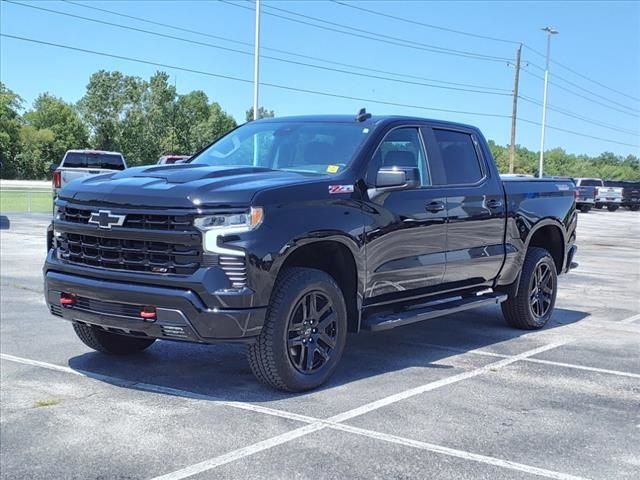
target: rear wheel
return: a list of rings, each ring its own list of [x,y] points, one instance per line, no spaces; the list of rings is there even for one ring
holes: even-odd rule
[[[616,205],[608,205],[607,208],[610,212],[612,212],[616,211],[619,207]]]
[[[347,331],[346,305],[340,288],[331,276],[320,270],[305,268],[291,268],[284,271],[276,283],[262,331],[256,342],[248,347],[248,359],[254,375],[261,381],[274,388],[289,391],[302,391],[312,389],[322,384],[331,376],[338,364],[345,346]]]
[[[83,343],[94,350],[107,354],[120,355],[131,354],[141,352],[153,344],[156,339],[148,338],[139,338],[122,335],[106,331],[98,327],[73,322],[73,327],[76,334]]]
[[[590,211],[591,207],[586,205],[584,205],[580,207],[580,211],[583,213],[588,213]]]
[[[511,296],[501,305],[504,317],[508,324],[515,328],[526,329],[538,329],[544,327],[550,318],[554,309],[557,291],[557,276],[555,262],[547,250],[537,247],[530,247],[527,252],[519,283],[517,295]]]
[[[638,205],[633,205],[628,208],[632,211],[638,211],[640,208],[640,206]]]

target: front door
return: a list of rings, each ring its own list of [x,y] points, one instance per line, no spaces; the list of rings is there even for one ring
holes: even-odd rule
[[[365,295],[365,305],[390,302],[423,295],[438,289],[443,279],[445,268],[446,224],[446,201],[439,189],[430,188],[431,182],[422,140],[419,128],[403,127],[392,130],[385,136],[371,161],[366,181],[371,185],[375,185],[375,175],[380,167],[418,168],[421,186],[411,189],[385,193],[365,204],[372,222],[365,227],[366,240],[367,284]]]

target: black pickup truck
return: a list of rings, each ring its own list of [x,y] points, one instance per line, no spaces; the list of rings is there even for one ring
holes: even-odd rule
[[[181,165],[134,168],[73,181],[60,192],[49,232],[48,254],[44,268],[46,302],[52,314],[71,321],[79,338],[92,349],[109,354],[127,354],[142,351],[159,339],[207,343],[246,342],[250,366],[258,379],[278,389],[300,391],[320,386],[334,371],[344,350],[348,332],[383,330],[489,304],[501,304],[507,323],[521,329],[543,328],[554,310],[558,275],[573,267],[577,215],[571,180],[517,178],[501,181],[485,139],[477,128],[455,123],[397,116],[375,117],[362,111],[356,116],[305,116],[261,120],[240,126]]]

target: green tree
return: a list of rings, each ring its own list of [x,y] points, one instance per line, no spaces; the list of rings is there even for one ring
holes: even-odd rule
[[[230,130],[236,127],[237,124],[233,117],[222,110],[221,106],[218,103],[214,102],[208,106],[209,114],[207,119],[194,127],[194,144],[193,142],[194,151],[188,153],[194,153],[203,148],[210,143],[219,138]]]
[[[258,108],[258,119],[267,118],[271,118],[275,117],[275,114],[273,110],[268,110],[261,106],[261,107]],[[254,110],[253,105],[250,109],[246,111],[246,120],[247,122],[255,120],[254,119]]]
[[[21,98],[15,93],[6,87],[4,83],[0,82],[0,165],[2,178],[16,178],[19,174],[19,169],[16,161],[16,157],[20,150],[20,130],[22,125],[22,121],[19,111],[23,102]]]
[[[24,179],[46,179],[49,174],[49,167],[55,146],[55,135],[53,131],[49,129],[39,129],[30,125],[23,125],[20,131],[20,153],[17,154],[16,159],[18,173],[17,177]]]
[[[107,150],[121,150],[123,121],[129,111],[139,108],[142,96],[147,87],[147,83],[139,78],[125,75],[117,71],[110,72],[101,70],[91,75],[85,94],[79,103],[78,107],[91,132],[91,143],[95,148]]]
[[[209,101],[207,96],[203,91],[197,90],[184,95],[180,95],[176,102],[174,127],[176,142],[175,153],[186,154],[192,154],[199,150],[203,145],[202,139],[198,138],[199,132],[198,125],[206,123],[210,115]],[[206,128],[204,128],[202,133],[206,133]]]
[[[24,114],[25,123],[41,131],[45,129],[53,133],[53,144],[50,150],[50,158],[44,159],[49,163],[59,163],[67,150],[88,147],[88,131],[75,108],[61,99],[47,93],[38,96],[34,103],[34,109]]]

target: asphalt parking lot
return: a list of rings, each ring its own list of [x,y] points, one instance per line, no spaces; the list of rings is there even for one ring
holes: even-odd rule
[[[43,215],[11,215],[0,223],[1,282],[0,363],[1,380],[0,471],[1,478],[130,479],[233,479],[356,478],[367,479],[615,479],[640,479],[640,214],[623,210],[615,212],[595,211],[579,216],[577,270],[561,278],[554,320],[542,331],[522,332],[505,326],[499,308],[486,308],[389,331],[350,336],[339,370],[325,388],[296,396],[271,390],[255,382],[240,345],[203,346],[159,341],[143,354],[116,359],[89,351],[75,336],[69,324],[48,314],[42,298],[41,266],[45,252],[44,230],[48,219]]]

